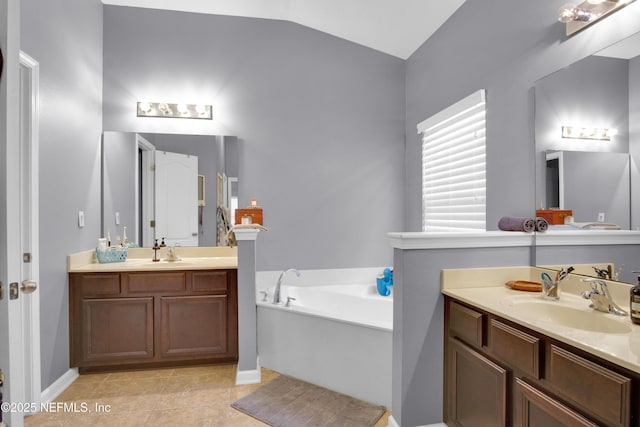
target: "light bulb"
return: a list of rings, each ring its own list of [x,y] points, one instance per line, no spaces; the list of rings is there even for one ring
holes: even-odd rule
[[[567,23],[572,21],[574,19],[577,6],[571,3],[567,3],[558,9],[558,20],[563,23]]]
[[[204,115],[206,113],[206,109],[205,105],[201,104],[197,104],[195,108],[196,112],[200,115]]]
[[[186,104],[180,103],[181,104],[177,104],[177,109],[180,114],[184,115],[188,113],[188,109]]]
[[[149,102],[143,101],[141,102],[139,102],[139,108],[142,112],[147,113],[151,110],[151,106]]]
[[[172,111],[168,104],[164,103],[160,103],[158,107],[161,112],[165,115],[171,115],[172,113]]]

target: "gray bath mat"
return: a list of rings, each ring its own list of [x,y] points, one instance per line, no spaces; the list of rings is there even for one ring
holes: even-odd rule
[[[289,377],[282,375],[265,384],[248,395],[234,402],[231,406],[257,419],[275,427],[372,427],[384,413],[385,408],[311,384]]]

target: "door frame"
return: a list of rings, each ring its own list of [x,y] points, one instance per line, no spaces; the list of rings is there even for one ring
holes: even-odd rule
[[[29,267],[25,266],[23,257],[23,273],[22,280],[27,279],[35,280],[40,286],[39,267],[39,84],[39,62],[20,50],[21,90],[21,120],[20,147],[21,157],[21,194],[22,218],[21,232],[27,236],[26,241],[23,236],[21,254],[31,253]],[[38,288],[30,295],[22,294],[21,298],[23,318],[25,395],[26,401],[40,405],[42,390],[41,386],[40,343],[40,303],[39,298],[40,292]],[[23,82],[22,76],[27,77]]]
[[[20,250],[20,187],[19,180],[15,178],[20,176],[20,67],[19,63],[20,29],[20,4],[19,0],[0,1],[0,41],[5,59],[3,73],[0,82],[0,157],[4,165],[0,168],[0,280],[5,287],[4,297],[0,302],[0,367],[4,372],[4,400],[10,402],[24,402],[24,368],[22,355],[23,347],[21,302],[10,298],[9,289],[12,283],[19,288],[22,265]],[[13,427],[23,427],[23,412],[3,412],[3,421]]]
[[[136,179],[140,178],[141,182],[140,185],[136,184],[136,192],[139,186],[142,190],[142,198],[141,202],[142,212],[142,217],[140,214],[139,207],[136,208],[136,218],[142,218],[142,240],[139,246],[146,247],[151,247],[154,245],[155,233],[155,226],[151,224],[155,222],[155,175],[154,171],[155,165],[155,146],[140,135],[136,134],[137,147],[141,152],[141,159],[140,164],[143,169],[136,174]],[[141,196],[136,193],[136,201]]]
[[[155,146],[141,135],[136,133],[135,136],[135,157],[136,161],[135,168],[135,208],[134,212],[135,222],[135,239],[140,246],[147,247],[153,246],[154,230],[150,225],[155,216],[153,211],[154,207],[154,175],[152,170],[154,161],[152,153],[145,153],[148,155],[143,155],[138,153],[155,152]],[[142,197],[139,190],[142,189]],[[142,230],[139,229],[142,223]],[[151,158],[147,157],[151,154]]]

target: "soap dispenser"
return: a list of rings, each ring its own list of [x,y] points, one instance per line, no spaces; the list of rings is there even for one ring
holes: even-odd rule
[[[631,321],[635,324],[640,324],[640,276],[638,276],[638,283],[630,289],[630,315]]]

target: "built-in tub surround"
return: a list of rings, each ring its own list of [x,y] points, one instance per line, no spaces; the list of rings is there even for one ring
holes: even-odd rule
[[[301,270],[301,276],[287,275],[283,281],[281,292],[282,303],[277,305],[272,303],[273,292],[280,272],[258,272],[256,299],[258,318],[258,353],[261,365],[267,368],[371,402],[391,408],[391,370],[393,301],[392,296],[383,297],[377,294],[375,277],[382,273],[384,267],[376,268],[317,270]],[[286,306],[287,297],[296,298],[289,301],[290,307]]]
[[[557,302],[546,300],[543,303],[565,308],[573,319],[566,318],[550,316],[541,305],[539,316],[536,315],[536,308],[530,309],[531,305],[542,301],[539,294],[513,290],[506,287],[504,283],[510,280],[523,280],[540,281],[540,275],[547,270],[553,277],[554,271],[533,267],[511,267],[507,268],[442,270],[442,293],[472,306],[514,322],[634,372],[640,373],[640,327],[632,324],[629,317],[599,312],[589,307],[590,301],[581,297],[580,293],[591,288],[591,284],[581,280],[586,277],[570,273],[562,282],[560,298]],[[628,311],[630,285],[612,281],[605,281],[615,303]],[[585,319],[584,324],[572,323],[575,319]],[[527,306],[527,310],[523,310],[523,301]],[[595,319],[594,323],[588,322],[591,318]],[[562,309],[553,311],[562,312]]]
[[[180,261],[168,261],[165,247],[159,254],[161,261],[153,262],[153,250],[149,248],[129,248],[127,260],[123,262],[105,263],[99,263],[96,257],[95,250],[90,250],[68,255],[68,272],[134,271],[181,270],[191,270],[223,268],[237,268],[238,264],[237,253],[237,247],[176,247],[175,250]]]

